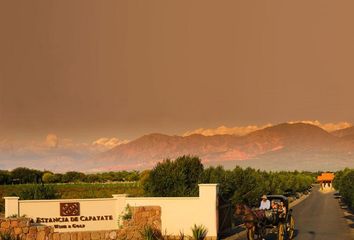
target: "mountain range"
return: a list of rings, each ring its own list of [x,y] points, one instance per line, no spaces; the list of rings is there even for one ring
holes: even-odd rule
[[[198,134],[187,136],[171,136],[157,133],[146,135],[128,143],[117,146],[91,159],[89,166],[95,166],[94,170],[144,169],[153,167],[157,162],[168,158],[173,159],[182,155],[192,155],[199,156],[205,165],[222,165],[227,168],[231,168],[237,165],[244,167],[250,166],[258,169],[271,170],[307,170],[311,171],[324,170],[335,170],[347,167],[354,167],[354,127],[343,129],[333,132],[328,132],[319,127],[304,123],[284,123],[252,132],[244,136],[230,135],[222,135],[206,136]]]

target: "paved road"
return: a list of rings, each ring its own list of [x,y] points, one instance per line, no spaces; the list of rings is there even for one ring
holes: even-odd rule
[[[334,193],[323,193],[319,191],[318,187],[314,187],[311,195],[303,201],[294,207],[293,213],[295,220],[295,240],[354,240],[353,234],[350,237],[350,229],[344,217],[344,213],[340,207],[338,201],[335,197]],[[270,235],[265,239],[270,240],[277,239],[274,235]]]
[[[329,193],[324,193],[320,192],[318,187],[315,187],[311,195],[301,203],[294,207],[294,217],[296,220],[296,235],[295,239],[302,240],[350,240],[354,239],[350,234],[350,229],[344,217],[344,214],[333,192]]]

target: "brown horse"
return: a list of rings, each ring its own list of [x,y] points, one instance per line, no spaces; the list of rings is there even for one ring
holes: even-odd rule
[[[247,230],[248,239],[253,239],[255,233],[257,233],[258,237],[258,238],[262,239],[264,234],[266,234],[262,230],[261,226],[265,221],[265,211],[263,210],[252,210],[251,208],[244,204],[237,204],[235,208],[235,215],[240,216],[241,216]]]

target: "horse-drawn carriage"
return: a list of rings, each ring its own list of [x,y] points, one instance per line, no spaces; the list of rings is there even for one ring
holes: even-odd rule
[[[292,239],[294,234],[294,219],[292,215],[292,209],[289,208],[288,198],[282,195],[268,195],[267,198],[272,202],[271,209],[267,210],[254,210],[249,208],[245,205],[239,204],[236,208],[236,214],[243,215],[243,220],[245,225],[247,229],[247,240],[264,239],[267,234],[271,232],[276,233],[278,240]]]

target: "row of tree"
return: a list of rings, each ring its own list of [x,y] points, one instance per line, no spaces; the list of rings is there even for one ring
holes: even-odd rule
[[[196,196],[198,193],[198,183],[219,183],[220,192],[223,197],[230,200],[235,203],[240,202],[253,206],[258,205],[260,196],[264,194],[293,194],[297,192],[302,192],[308,190],[315,181],[315,174],[306,172],[288,172],[284,171],[280,172],[267,172],[248,168],[244,169],[236,166],[233,170],[226,170],[222,167],[209,167],[205,169],[203,165],[198,157],[182,156],[173,161],[169,160],[159,163],[151,170],[148,176],[143,183],[145,194],[149,196]]]
[[[334,187],[338,190],[340,194],[344,199],[349,206],[354,209],[354,169],[351,169],[347,168],[341,171],[340,171],[335,174],[335,178],[333,182]]]
[[[21,184],[34,183],[63,183],[86,182],[92,183],[96,182],[123,181],[139,181],[143,187],[146,196],[173,197],[198,196],[198,183],[219,183],[219,187],[222,197],[235,203],[242,202],[254,207],[258,204],[260,196],[264,194],[292,194],[305,191],[310,188],[317,174],[305,172],[288,172],[284,171],[278,172],[267,172],[248,168],[244,169],[236,166],[233,170],[227,170],[222,167],[211,167],[205,168],[198,157],[188,156],[183,156],[173,160],[166,160],[157,164],[153,169],[141,172],[133,171],[108,172],[91,174],[86,174],[79,172],[68,172],[63,174],[34,170],[26,168],[18,168],[11,171],[0,171],[0,184],[4,184],[17,183]],[[51,198],[56,195],[54,190],[48,186],[46,187],[38,185],[24,193],[23,199],[34,197],[45,196],[45,198]],[[348,183],[343,180],[343,185]]]
[[[9,184],[18,184],[41,183],[63,183],[84,182],[88,183],[105,182],[138,181],[140,178],[140,173],[137,171],[128,171],[108,172],[87,174],[80,172],[73,171],[67,172],[63,174],[50,172],[51,171],[43,171],[32,169],[20,167],[15,169],[11,171],[4,170],[0,170],[0,185]]]

